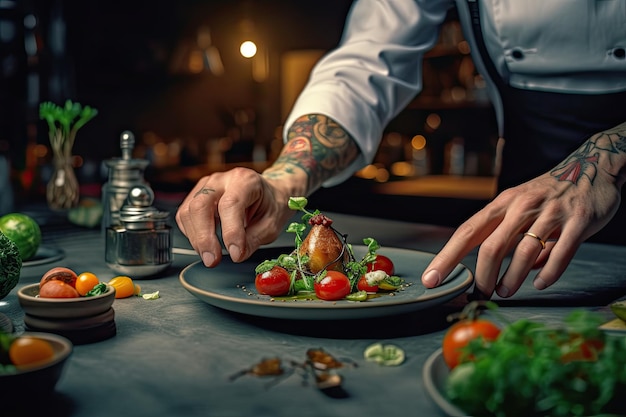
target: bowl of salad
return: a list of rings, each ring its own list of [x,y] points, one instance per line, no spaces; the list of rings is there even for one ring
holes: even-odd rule
[[[73,344],[67,339],[59,335],[42,332],[26,332],[18,335],[0,332],[0,388],[3,398],[11,398],[17,395],[21,395],[25,392],[36,392],[40,394],[47,394],[53,391],[62,375],[65,366],[73,351]]]
[[[574,310],[559,323],[552,325],[524,318],[509,322],[496,321],[491,316],[479,317],[471,311],[474,306],[469,306],[447,330],[441,347],[428,358],[423,368],[424,386],[431,399],[449,416],[564,416],[626,415],[626,407],[619,395],[626,390],[626,338],[605,332],[600,327],[606,319],[595,312],[583,309]]]

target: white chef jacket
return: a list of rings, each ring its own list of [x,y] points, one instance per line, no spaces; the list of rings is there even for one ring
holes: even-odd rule
[[[326,182],[324,187],[341,183],[374,159],[385,127],[420,91],[422,86],[422,61],[424,54],[436,44],[440,27],[449,9],[455,5],[454,0],[356,0],[351,8],[339,46],[320,60],[311,73],[307,84],[295,103],[285,123],[285,134],[296,118],[308,114],[324,114],[339,123],[356,141],[361,151],[359,158],[345,171]],[[471,15],[467,2],[479,1],[482,34],[489,57],[502,79],[514,88],[551,92],[597,94],[626,91],[626,0],[456,0],[456,4],[465,36],[470,44],[475,65],[485,78],[501,132],[503,128],[502,103],[492,79],[486,73],[483,58],[478,54],[471,28]]]

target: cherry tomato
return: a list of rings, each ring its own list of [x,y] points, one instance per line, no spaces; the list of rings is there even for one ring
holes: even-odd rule
[[[395,270],[394,265],[390,258],[380,254],[376,254],[376,260],[372,262],[367,264],[367,272],[370,272],[374,270],[381,270],[385,272],[390,276],[394,275]]]
[[[314,283],[315,292],[318,298],[329,301],[338,300],[344,298],[350,293],[351,289],[350,281],[346,275],[338,271],[334,271],[327,271],[327,273],[321,280]]]
[[[81,296],[72,285],[60,280],[51,280],[44,283],[40,288],[39,292],[39,296],[43,298],[76,298]]]
[[[115,288],[116,292],[115,294],[115,298],[127,298],[136,295],[136,287],[134,283],[130,277],[126,276],[117,276],[110,280],[108,284]]]
[[[360,291],[364,291],[372,293],[378,292],[378,285],[370,285],[365,277],[366,276],[361,276],[358,282],[357,283],[357,289]]]
[[[42,277],[40,281],[40,287],[44,285],[47,281],[56,280],[62,281],[75,288],[75,283],[77,278],[77,274],[72,270],[68,268],[62,267],[56,267],[47,271]]]
[[[52,346],[48,341],[34,337],[28,336],[21,336],[14,340],[9,347],[9,357],[13,365],[18,366],[31,365],[51,359],[54,355],[54,350]]]
[[[563,363],[566,363],[574,361],[593,361],[597,360],[599,352],[604,349],[604,341],[597,339],[589,339],[585,340],[581,335],[573,335],[570,341],[571,344],[578,347],[576,349],[569,351],[563,355],[561,359]]]
[[[484,319],[477,318],[473,319],[462,319],[451,326],[446,333],[443,340],[443,359],[451,370],[461,362],[461,354],[460,349],[467,345],[470,341],[477,338],[481,338],[486,341],[491,341],[496,339],[500,333],[500,328],[493,323]]]
[[[77,276],[75,287],[80,296],[84,296],[96,286],[99,282],[98,277],[94,274],[90,272],[84,272]]]
[[[279,296],[288,294],[291,283],[291,278],[287,270],[279,266],[275,266],[268,271],[256,275],[255,282],[255,286],[258,292],[261,294],[272,296]]]

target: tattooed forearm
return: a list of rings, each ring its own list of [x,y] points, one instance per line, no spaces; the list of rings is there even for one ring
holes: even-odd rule
[[[308,189],[312,190],[316,188],[325,180],[340,172],[357,158],[358,149],[354,141],[337,123],[323,115],[308,115],[298,118],[288,131],[288,142],[271,168],[263,174],[269,177],[275,178],[292,173],[297,169],[304,171],[308,178]]]
[[[599,133],[593,136],[584,143],[566,159],[551,171],[551,175],[559,181],[569,181],[577,185],[581,179],[586,178],[592,185],[600,168],[613,177],[617,177],[625,170],[626,162],[626,122],[611,129]]]

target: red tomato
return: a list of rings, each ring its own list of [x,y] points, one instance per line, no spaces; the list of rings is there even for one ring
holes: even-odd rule
[[[40,288],[39,296],[43,298],[75,298],[80,296],[76,289],[72,286],[64,281],[54,279],[44,283]]]
[[[395,270],[394,265],[390,258],[383,255],[377,254],[376,256],[376,260],[372,262],[367,264],[367,272],[370,272],[374,270],[381,270],[385,272],[390,276],[394,275]]]
[[[366,277],[362,275],[357,283],[357,289],[360,291],[364,291],[372,293],[378,292],[378,285],[372,285],[368,284]]]
[[[317,297],[323,300],[332,301],[341,299],[345,297],[350,293],[351,289],[350,281],[346,275],[338,271],[334,271],[330,270],[320,281],[315,282],[314,287]]]
[[[604,347],[604,341],[596,339],[589,339],[585,340],[580,336],[573,336],[571,339],[571,343],[579,346],[576,350],[569,351],[562,356],[563,363],[566,363],[574,361],[594,361],[598,359],[598,354]]]
[[[478,318],[476,319],[462,319],[451,326],[446,333],[443,340],[443,359],[451,370],[460,363],[461,355],[460,349],[467,345],[470,341],[479,337],[486,341],[491,341],[496,339],[500,333],[499,327],[488,320]]]
[[[46,272],[42,277],[40,281],[40,288],[47,282],[53,280],[57,280],[62,281],[68,284],[73,287],[75,286],[77,275],[74,271],[68,268],[62,267],[54,267]]]
[[[257,291],[261,294],[272,296],[279,296],[288,294],[291,283],[291,278],[287,270],[279,266],[275,266],[268,271],[258,274],[255,279],[255,284]]]

